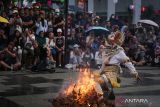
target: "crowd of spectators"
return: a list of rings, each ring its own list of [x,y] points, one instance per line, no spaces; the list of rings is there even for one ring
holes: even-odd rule
[[[101,26],[105,27],[112,32],[119,30],[123,32],[125,36],[125,40],[123,46],[127,54],[131,59],[134,64],[139,66],[148,64],[153,65],[160,64],[160,41],[159,32],[153,27],[143,27],[140,25],[131,29],[132,25],[126,26],[126,23],[121,23],[121,20],[118,19],[118,16],[112,16],[110,20],[106,21],[106,20],[102,21],[100,16],[98,16],[94,13],[79,12],[75,13],[69,13],[67,20],[68,20],[68,31],[65,37],[65,23],[64,16],[59,9],[51,10],[48,12],[35,7],[31,8],[19,8],[13,7],[11,11],[2,11],[1,16],[9,20],[8,24],[4,23],[0,23],[0,70],[17,70],[24,69],[37,70],[50,69],[55,67],[65,67],[65,64],[69,63],[78,65],[83,63],[84,64],[100,66],[102,62],[101,55],[102,51],[104,48],[107,35],[103,34],[96,34],[92,32],[86,35],[85,31],[92,26]]]

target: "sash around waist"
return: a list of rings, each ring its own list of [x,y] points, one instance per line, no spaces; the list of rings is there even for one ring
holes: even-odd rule
[[[105,66],[102,73],[109,72],[114,72],[118,73],[120,71],[120,67],[117,65],[105,65]]]

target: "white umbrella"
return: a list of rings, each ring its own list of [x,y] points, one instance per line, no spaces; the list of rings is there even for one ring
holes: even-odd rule
[[[159,28],[159,25],[153,21],[151,20],[141,20],[138,22],[148,24],[154,26],[155,26]]]

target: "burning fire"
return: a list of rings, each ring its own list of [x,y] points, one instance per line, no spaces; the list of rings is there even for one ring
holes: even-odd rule
[[[91,95],[94,90],[96,86],[96,83],[94,79],[93,80],[93,75],[91,73],[89,69],[85,69],[83,72],[83,70],[81,71],[77,81],[74,83],[73,83],[68,87],[64,90],[64,94],[68,96],[72,94],[75,94],[75,98],[74,100],[78,102],[80,104],[84,104],[86,100],[87,96],[93,96]]]
[[[79,105],[87,105],[87,107],[92,107],[90,106],[97,103],[99,98],[102,97],[103,94],[101,90],[100,92],[98,87],[97,89],[97,84],[95,80],[94,81],[94,77],[90,70],[91,69],[84,68],[86,69],[81,69],[79,73],[79,75],[77,81],[71,82],[70,85],[65,88],[56,99],[60,99],[58,100],[61,104],[62,102],[69,103],[73,103]],[[56,107],[60,106],[59,104],[58,106],[54,106]],[[69,105],[66,107],[70,107]],[[57,103],[57,100],[56,101]],[[61,101],[62,100],[64,101]]]

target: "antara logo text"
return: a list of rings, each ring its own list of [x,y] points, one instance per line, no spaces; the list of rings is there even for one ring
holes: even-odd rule
[[[148,103],[150,102],[146,99],[125,99],[124,103]]]
[[[124,104],[135,103],[139,104],[137,103],[142,104],[147,104],[151,103],[147,100],[149,99],[141,98],[125,98],[121,96],[119,97],[117,97],[115,101],[117,104]]]

